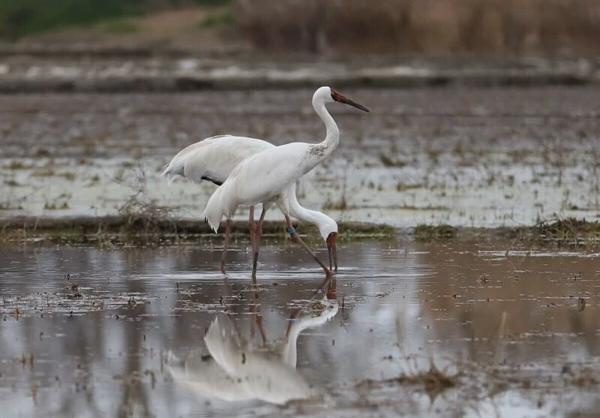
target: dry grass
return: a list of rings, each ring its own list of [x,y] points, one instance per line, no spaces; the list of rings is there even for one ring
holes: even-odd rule
[[[568,218],[553,218],[553,219],[542,221],[535,225],[534,229],[537,234],[547,239],[566,241],[584,239],[597,239],[600,234],[600,224],[597,222],[589,222],[584,219]]]
[[[123,225],[122,232],[127,233],[141,234],[144,238],[156,240],[160,237],[161,226],[166,219],[168,222],[170,209],[169,208],[157,205],[155,201],[146,201],[140,200],[137,194],[129,199],[119,210],[119,214],[126,219],[126,223]]]
[[[239,29],[259,48],[315,52],[339,51],[344,52],[367,51],[373,52],[422,53],[442,55],[460,53],[510,54],[518,55],[526,53],[557,54],[596,54],[600,48],[600,2],[595,0],[381,0],[375,3],[361,0],[238,0],[234,6],[235,19]]]

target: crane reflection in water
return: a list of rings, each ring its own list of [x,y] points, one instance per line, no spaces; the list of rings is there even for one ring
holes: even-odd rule
[[[240,317],[230,313],[217,315],[212,321],[204,338],[205,350],[199,349],[191,352],[181,359],[171,352],[167,353],[167,368],[174,380],[200,396],[228,401],[240,401],[259,400],[275,404],[284,404],[291,400],[306,399],[316,395],[317,391],[304,377],[297,368],[297,339],[304,330],[321,326],[336,316],[339,308],[336,296],[336,280],[332,278],[327,283],[326,295],[321,298],[313,298],[307,306],[292,310],[287,328],[283,334],[283,338],[270,341],[263,327],[257,288],[253,283],[251,304],[252,318],[249,329],[244,329]]]

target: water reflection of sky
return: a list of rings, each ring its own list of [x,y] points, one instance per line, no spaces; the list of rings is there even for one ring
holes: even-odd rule
[[[246,270],[247,253],[240,251],[232,252],[232,273],[227,284],[215,270],[218,253],[191,247],[103,250],[88,248],[27,247],[4,248],[0,255],[0,290],[2,294],[0,337],[0,407],[15,416],[55,415],[62,416],[163,416],[233,414],[316,414],[334,409],[343,415],[357,413],[372,401],[381,405],[377,413],[459,413],[494,412],[537,415],[570,410],[593,411],[599,403],[597,394],[562,387],[558,392],[562,368],[598,367],[600,354],[597,273],[593,259],[562,254],[556,257],[532,257],[519,253],[489,253],[510,244],[425,244],[384,242],[346,245],[340,251],[341,270],[337,282],[337,314],[322,323],[302,329],[293,345],[297,351],[297,364],[290,375],[305,381],[318,396],[282,407],[251,399],[232,403],[182,385],[169,370],[210,353],[204,335],[223,314],[250,345],[239,345],[230,352],[256,351],[258,361],[281,358],[281,346],[285,346],[290,314],[300,308],[304,315],[310,314],[312,292],[322,279],[319,271],[293,247],[265,248],[255,301]],[[445,392],[432,403],[428,395],[414,387],[384,386],[365,393],[355,385],[365,379],[384,379],[428,369],[431,359],[440,367],[453,371],[467,365],[517,367],[522,375],[555,379],[556,384],[526,391],[508,388],[491,399],[477,392],[467,400],[468,387]],[[258,306],[267,344],[254,324]],[[82,298],[71,297],[70,281],[78,283]],[[587,300],[582,311],[579,298]]]

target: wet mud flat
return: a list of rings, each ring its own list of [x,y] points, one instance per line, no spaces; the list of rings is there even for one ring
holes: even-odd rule
[[[290,242],[264,246],[256,286],[250,281],[250,252],[246,243],[238,242],[232,250],[227,278],[218,272],[220,248],[191,244],[172,246],[111,248],[38,244],[2,245],[0,253],[0,407],[11,416],[323,416],[595,416],[600,408],[600,349],[598,251],[592,247],[556,247],[531,245],[515,240],[489,239],[460,239],[424,242],[398,235],[395,239],[341,243],[338,252],[341,268],[326,295],[313,293],[323,279],[319,269]]]
[[[596,219],[600,212],[600,186],[598,172],[600,165],[600,86],[588,86],[486,87],[456,87],[402,89],[348,88],[344,92],[369,106],[373,112],[364,115],[333,103],[330,107],[342,131],[341,144],[330,159],[305,176],[299,184],[299,201],[308,208],[321,208],[340,222],[369,222],[409,228],[419,224],[482,227],[527,226],[554,216]],[[197,219],[215,186],[176,181],[170,187],[158,174],[180,148],[211,135],[230,133],[253,136],[281,144],[295,140],[316,142],[323,137],[323,127],[310,106],[311,88],[292,89],[200,91],[186,93],[126,94],[62,93],[0,94],[0,218],[11,219],[18,216],[46,218],[113,216],[157,208],[178,219]],[[268,219],[281,219],[275,211],[271,211]],[[239,220],[247,216],[239,210]]]

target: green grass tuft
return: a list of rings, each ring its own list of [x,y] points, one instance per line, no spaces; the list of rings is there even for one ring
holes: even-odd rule
[[[124,18],[114,18],[116,19],[111,19],[98,23],[96,27],[100,30],[105,32],[117,34],[121,34],[134,33],[139,31],[139,27],[135,23],[128,19]]]
[[[150,12],[172,7],[182,6],[189,3],[188,1],[176,0],[0,0],[0,39],[15,40],[27,35],[70,26],[81,26],[92,25],[107,20],[107,30],[112,32],[121,33],[131,32],[137,30],[135,26],[122,19],[131,16],[138,16]],[[212,6],[228,4],[231,0],[193,0],[192,4]]]
[[[421,224],[416,226],[414,233],[415,239],[421,241],[428,241],[445,240],[455,238],[457,234],[457,228],[445,224],[436,226],[429,225],[425,225]]]
[[[234,22],[234,18],[233,13],[229,10],[225,10],[218,13],[211,14],[203,19],[198,23],[198,28],[221,28],[233,26]]]

